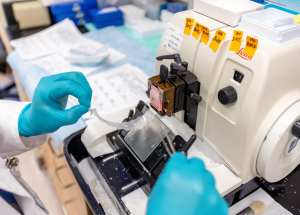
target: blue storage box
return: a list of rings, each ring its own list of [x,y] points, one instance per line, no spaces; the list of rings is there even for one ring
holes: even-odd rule
[[[69,12],[67,13],[63,13],[53,16],[55,22],[58,22],[63,20],[67,18],[72,19],[79,19],[76,17],[77,13],[78,12]],[[89,10],[83,10],[82,12],[84,15],[84,19],[89,18]]]
[[[123,19],[123,14],[121,10],[119,10],[119,8],[115,6],[111,6],[113,7],[96,8],[96,9],[89,10],[89,15],[92,21],[92,22],[97,23],[109,20]]]
[[[102,28],[110,26],[119,26],[124,25],[124,19],[122,18],[118,18],[120,19],[115,19],[104,21],[106,22],[101,22],[95,23],[95,25],[98,29],[101,28]]]
[[[54,23],[57,23],[64,20],[65,18],[64,19],[61,15],[61,17],[54,17]],[[68,18],[74,22],[77,27],[78,25],[78,23],[79,19],[66,17]],[[88,17],[84,17],[85,22],[87,23],[91,22],[90,18],[87,16]]]
[[[167,10],[171,12],[175,13],[187,10],[187,5],[188,7],[187,3],[183,2],[175,2],[171,3],[167,3]]]
[[[97,1],[95,0],[86,0],[82,1],[77,1],[66,3],[54,5],[53,4],[50,8],[51,12],[54,16],[63,13],[68,13],[73,12],[74,3],[75,4],[79,4],[79,7],[80,5],[82,11],[85,10],[95,8],[97,8]]]

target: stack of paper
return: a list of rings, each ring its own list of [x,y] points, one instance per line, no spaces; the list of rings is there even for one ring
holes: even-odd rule
[[[79,71],[85,75],[98,69],[102,66],[112,64],[124,58],[125,55],[114,49],[105,47],[104,45],[96,41],[89,39],[81,34],[73,22],[66,18],[65,20],[45,30],[30,36],[11,41],[11,45],[15,48],[23,60],[31,60],[33,64],[42,69],[50,74],[56,74],[64,72]],[[84,63],[93,63],[88,66],[82,64]],[[81,55],[86,55],[84,62]],[[103,51],[102,53],[98,53],[99,51]],[[74,55],[77,55],[76,59]],[[76,64],[81,64],[80,66]]]

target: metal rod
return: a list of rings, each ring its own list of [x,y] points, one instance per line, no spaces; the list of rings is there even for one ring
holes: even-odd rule
[[[142,178],[141,178],[137,180],[132,182],[132,183],[129,184],[121,188],[121,191],[124,192],[129,189],[133,187],[143,180]]]
[[[170,148],[173,154],[176,153],[175,147],[174,147],[173,143],[170,138],[169,135],[166,135],[167,139],[169,143]]]
[[[110,160],[114,159],[123,153],[121,152],[114,154],[102,160],[104,161],[101,162],[105,163],[109,161]]]
[[[165,148],[169,156],[171,157],[172,154],[167,144],[164,139],[162,141]]]

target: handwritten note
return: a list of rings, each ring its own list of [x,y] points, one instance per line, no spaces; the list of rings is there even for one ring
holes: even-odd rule
[[[211,42],[209,47],[215,52],[217,51],[221,43],[224,39],[226,35],[226,33],[220,30],[217,30],[213,39]]]
[[[201,24],[200,24],[197,22],[196,22],[192,35],[194,38],[198,40],[199,37],[202,31],[202,27]]]
[[[184,34],[189,35],[190,35],[192,29],[194,24],[194,19],[190,18],[186,18],[186,22],[184,32]]]
[[[258,39],[256,39],[250,36],[247,36],[247,40],[246,47],[244,51],[244,53],[252,57],[253,57],[257,49],[258,43]]]
[[[232,51],[238,52],[240,49],[241,44],[243,35],[243,31],[240,31],[234,30],[234,33],[231,43],[229,50]]]
[[[176,26],[171,23],[168,23],[165,29],[164,33],[162,37],[161,44],[159,44],[172,54],[176,54],[180,52],[181,46],[183,39],[184,35],[183,30]]]
[[[210,33],[208,28],[204,26],[202,26],[202,34],[200,40],[202,42],[206,44],[206,46],[209,40],[210,34]]]

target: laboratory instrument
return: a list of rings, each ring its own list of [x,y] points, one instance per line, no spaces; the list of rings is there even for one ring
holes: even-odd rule
[[[230,45],[235,31],[240,30],[237,26],[243,15],[249,15],[253,12],[262,10],[262,5],[247,0],[248,9],[238,3],[229,10],[225,8],[226,2],[219,7],[219,11],[224,11],[223,15],[203,12],[198,5],[208,2],[196,0],[194,9],[175,14],[165,29],[157,55],[156,75],[149,78],[147,94],[150,98],[150,105],[141,101],[133,111],[126,110],[109,117],[113,121],[129,121],[150,111],[156,116],[141,129],[137,127],[129,131],[110,129],[100,121],[92,122],[83,132],[75,134],[72,138],[80,138],[88,152],[91,147],[106,143],[113,149],[113,153],[96,157],[90,156],[95,171],[107,187],[108,193],[118,206],[121,214],[145,214],[147,201],[142,202],[131,211],[123,201],[125,197],[140,189],[148,196],[171,153],[171,148],[165,147],[170,139],[176,151],[183,151],[189,157],[197,157],[203,159],[207,168],[215,177],[217,189],[230,206],[235,197],[240,199],[259,187],[262,180],[266,186],[277,187],[275,183],[283,179],[296,168],[300,161],[299,139],[300,135],[300,116],[299,73],[300,65],[297,60],[300,41],[296,40],[279,46],[257,37],[245,30],[241,42],[240,48],[236,51],[229,50]],[[187,19],[192,19],[208,29],[209,38],[206,42],[185,31]],[[220,46],[214,51],[209,45],[215,37],[216,33],[221,31],[226,34]],[[250,55],[245,53],[248,37],[253,37],[256,42],[255,52]],[[216,5],[205,5],[217,9]],[[224,14],[232,14],[223,19]],[[69,139],[67,143],[71,144],[73,140]],[[72,155],[77,151],[70,150]],[[66,155],[67,159],[71,161],[70,156]],[[113,170],[115,177],[111,176]],[[76,139],[76,143],[81,141]]]

